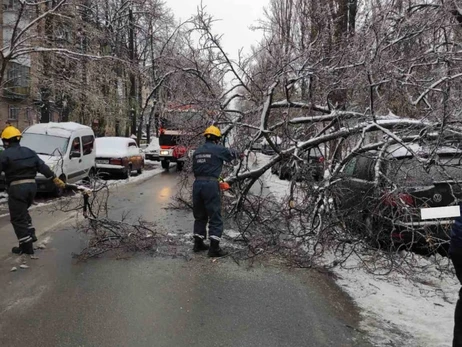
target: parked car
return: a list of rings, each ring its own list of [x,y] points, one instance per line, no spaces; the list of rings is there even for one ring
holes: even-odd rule
[[[385,160],[378,162],[378,153],[370,152],[354,157],[345,165],[338,181],[335,185],[336,203],[341,216],[347,220],[350,227],[356,227],[366,232],[366,236],[372,238],[381,244],[402,244],[410,246],[414,245],[437,248],[441,245],[447,245],[453,220],[449,218],[422,221],[420,215],[420,209],[426,207],[439,207],[456,205],[462,197],[462,190],[460,185],[462,181],[462,151],[449,147],[440,147],[435,151],[415,145],[411,145],[412,152],[401,146],[393,146],[387,151]],[[380,167],[380,174],[375,175]],[[412,155],[418,153],[419,158]],[[379,181],[373,182],[377,176]]]
[[[269,145],[268,141],[264,138],[260,141],[261,146],[261,150],[262,154],[269,155],[273,155],[275,154],[275,150]],[[281,146],[282,142],[282,140],[281,138],[277,136],[273,136],[271,139],[274,145],[279,146]]]
[[[274,174],[278,175],[279,178],[285,180],[290,180],[294,179],[297,181],[301,181],[308,178],[317,181],[321,180],[323,177],[324,166],[323,168],[324,156],[321,150],[317,147],[308,150],[299,155],[304,161],[303,163],[297,163],[294,159],[290,157],[282,160],[272,166],[271,171]]]
[[[144,167],[144,159],[140,149],[137,145],[135,139],[120,137],[102,137],[96,139],[95,143],[96,149],[96,167],[98,171],[110,174],[121,174],[124,178],[128,178],[131,175],[132,171],[137,171],[140,175]]]
[[[156,161],[160,161],[159,154],[160,156],[160,150],[159,139],[156,137],[154,137],[144,151],[146,159],[149,160]]]
[[[92,128],[73,122],[64,122],[62,123],[42,123],[33,125],[24,130],[22,136],[21,145],[29,148],[35,151],[38,155],[54,172],[59,178],[68,183],[74,183],[83,179],[95,172],[95,157],[94,144],[95,138]],[[37,187],[39,192],[50,192],[58,196],[62,194],[62,190],[57,188],[52,181],[39,173],[36,177]]]

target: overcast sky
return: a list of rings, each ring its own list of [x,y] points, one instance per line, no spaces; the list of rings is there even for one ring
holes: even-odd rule
[[[233,58],[237,58],[237,53],[240,48],[244,48],[247,53],[251,45],[258,41],[261,36],[261,32],[250,31],[249,27],[256,24],[257,19],[262,19],[263,7],[268,5],[269,0],[202,0],[202,4],[206,6],[206,12],[210,14],[219,21],[215,22],[214,27],[214,34],[223,34],[222,42],[226,52]],[[171,8],[176,18],[184,20],[190,18],[193,14],[197,13],[197,8],[201,2],[200,0],[166,0],[166,5]]]

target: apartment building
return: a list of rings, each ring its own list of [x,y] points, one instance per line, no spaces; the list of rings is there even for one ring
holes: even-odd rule
[[[38,119],[38,115],[36,103],[34,99],[33,71],[31,56],[24,56],[19,59],[8,62],[4,73],[0,96],[0,130],[8,123],[23,129],[32,124],[36,123]],[[2,0],[2,5],[0,8],[0,36],[2,44],[2,51],[4,55],[9,52],[12,35],[15,27],[17,26],[16,32],[26,24],[27,20],[27,16],[17,24],[18,10],[18,0]]]

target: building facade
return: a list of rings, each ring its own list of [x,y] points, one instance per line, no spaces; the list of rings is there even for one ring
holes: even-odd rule
[[[0,102],[0,129],[9,124],[16,126],[21,130],[37,122],[38,120],[37,106],[33,96],[34,91],[33,70],[33,64],[29,55],[24,55],[17,59],[14,59],[7,62],[1,62],[6,65],[4,71],[1,85]],[[18,33],[27,23],[27,16],[23,16],[19,22],[17,21],[18,15],[18,0],[2,0],[2,5],[0,9],[0,36],[2,44],[2,50],[3,56],[7,56],[9,52],[13,33]]]

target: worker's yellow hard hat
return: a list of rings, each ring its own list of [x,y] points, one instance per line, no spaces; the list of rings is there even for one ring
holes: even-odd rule
[[[16,127],[12,126],[7,126],[3,131],[1,135],[1,139],[4,140],[8,140],[16,137],[17,138],[19,139],[21,137],[21,133]]]
[[[204,133],[204,136],[212,135],[217,137],[221,137],[221,132],[219,128],[215,126],[212,125],[207,128]]]

